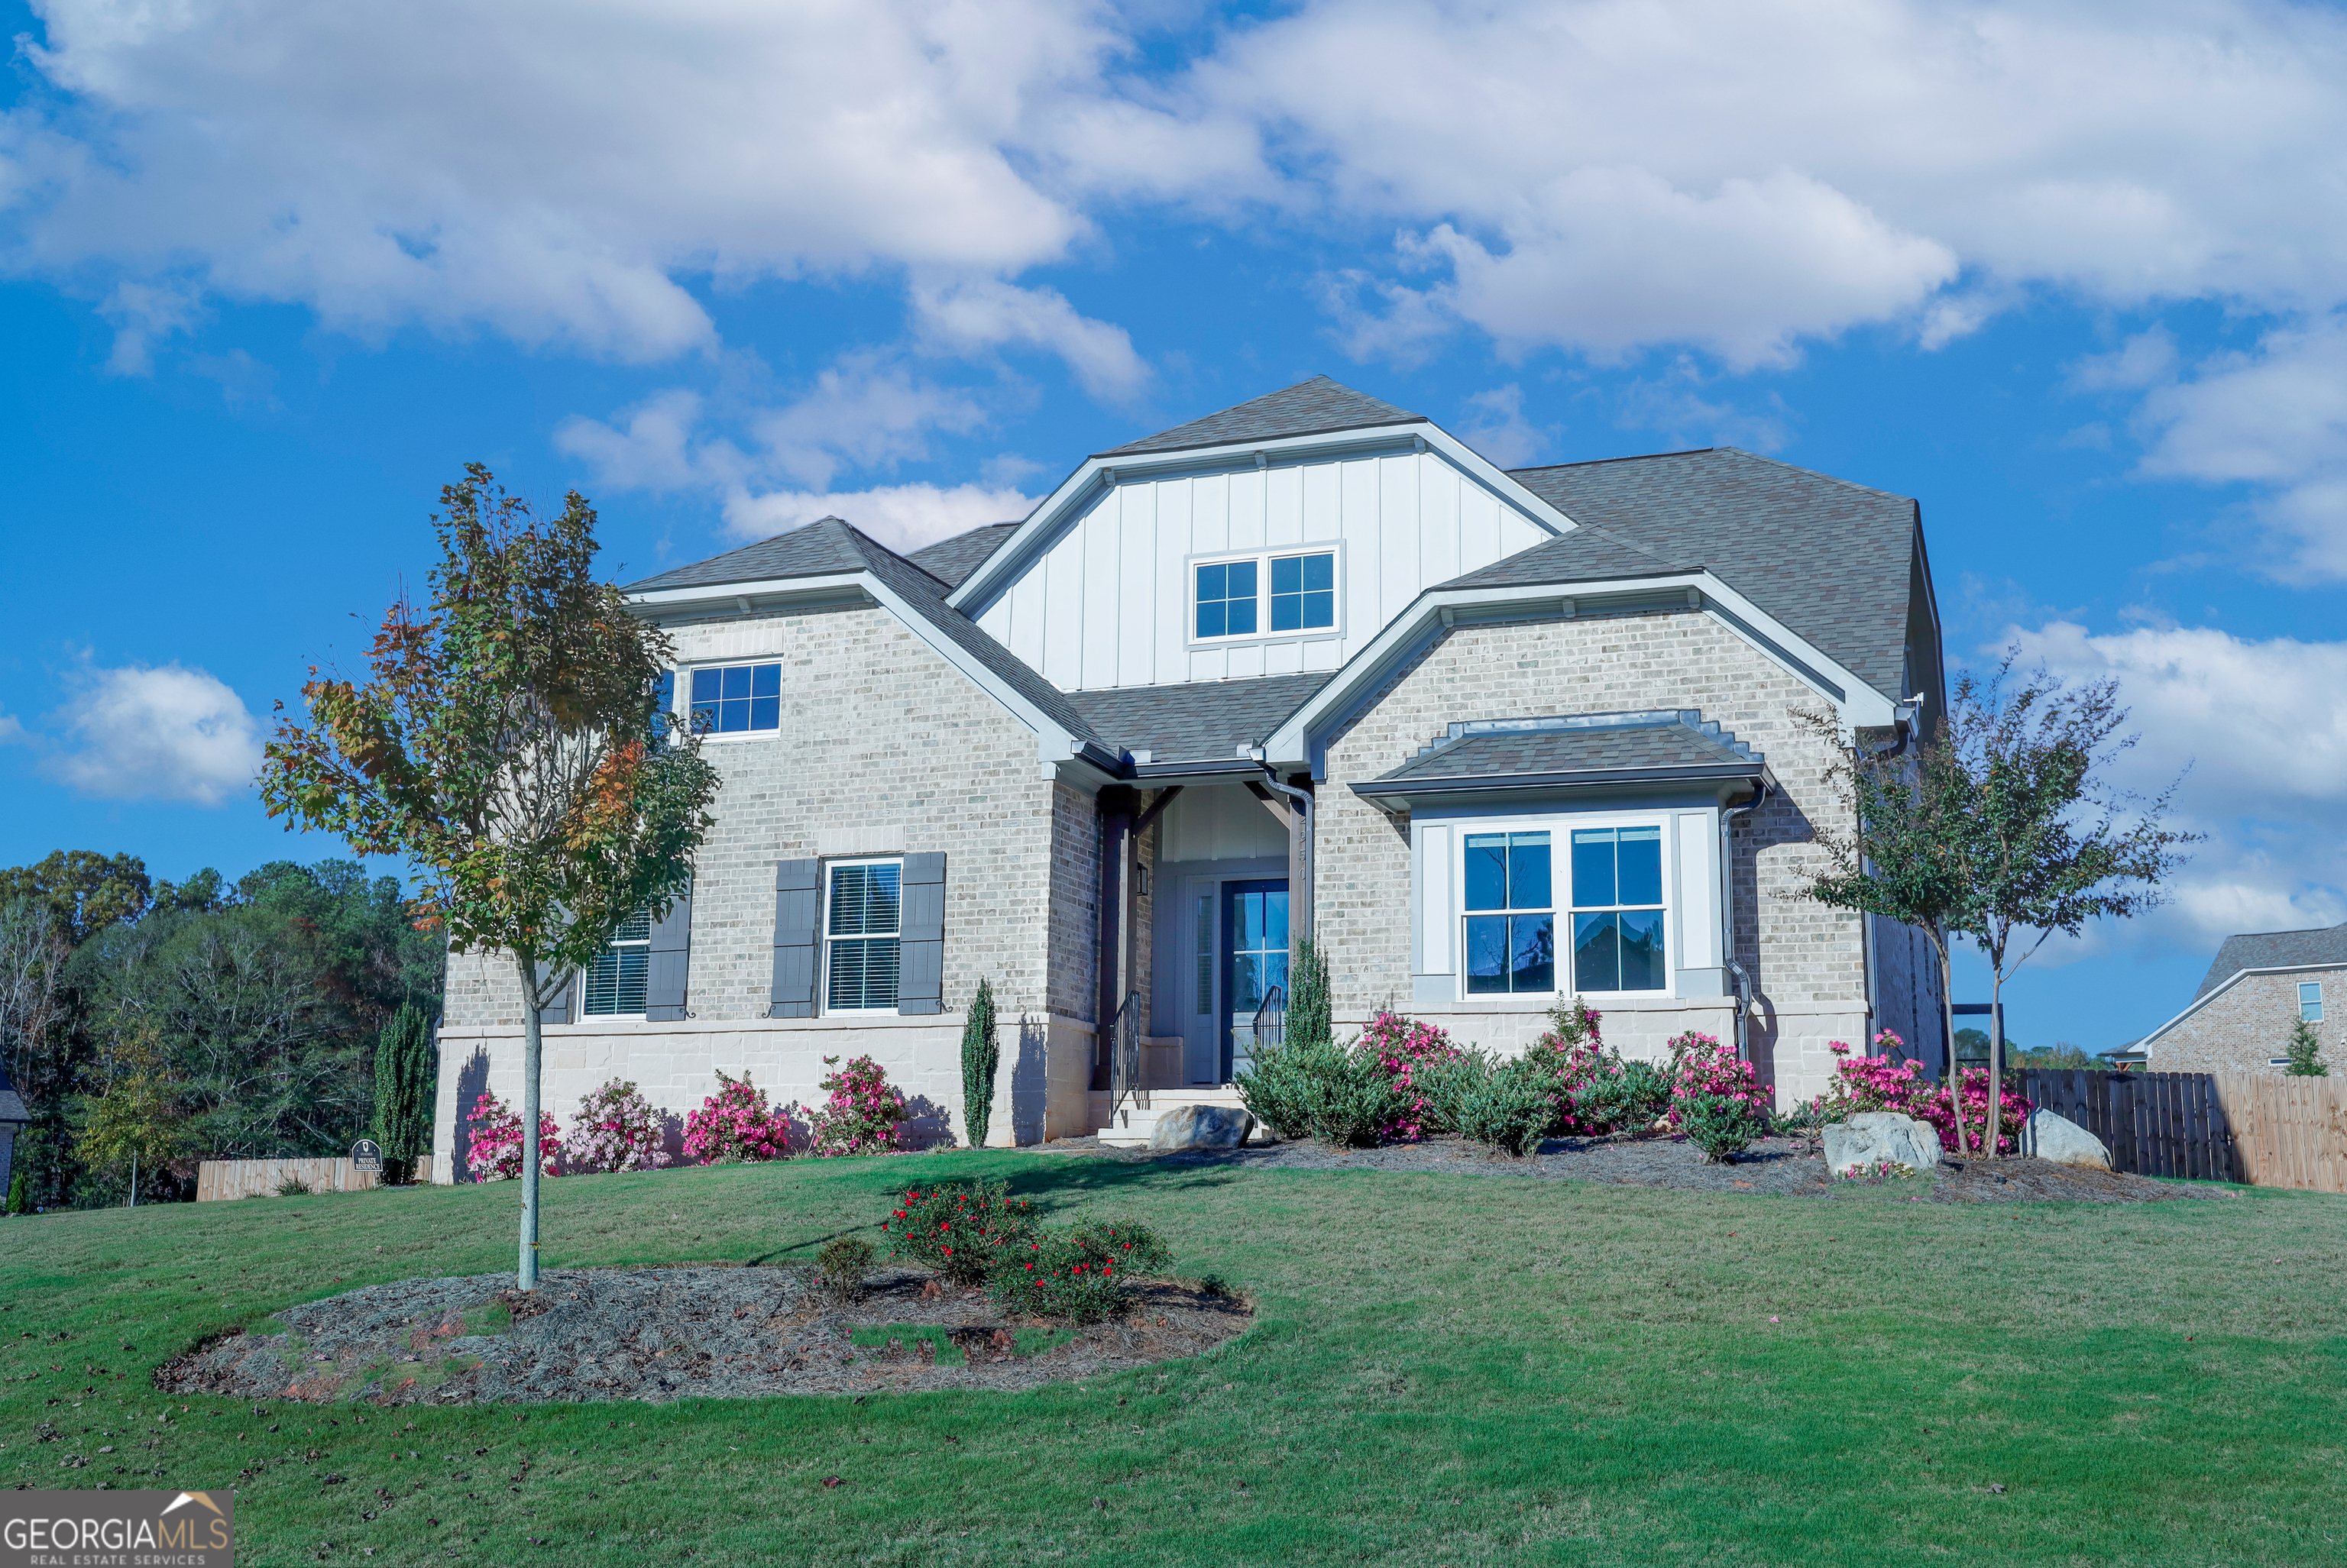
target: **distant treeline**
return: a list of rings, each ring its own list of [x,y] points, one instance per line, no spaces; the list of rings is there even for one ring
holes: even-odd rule
[[[209,869],[179,884],[153,881],[138,857],[62,850],[36,864],[0,871],[0,1053],[35,1121],[17,1142],[11,1207],[93,1207],[123,1201],[131,1177],[127,1150],[146,1152],[139,1199],[185,1195],[198,1159],[336,1154],[370,1131],[375,1095],[373,1058],[376,1039],[403,1003],[437,1017],[445,964],[441,933],[415,930],[395,878],[372,878],[354,861],[269,862],[231,884]]]

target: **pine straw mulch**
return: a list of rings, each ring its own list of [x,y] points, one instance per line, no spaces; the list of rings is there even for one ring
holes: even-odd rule
[[[302,1304],[165,1364],[155,1377],[164,1392],[385,1405],[672,1400],[943,1389],[1020,1390],[1200,1354],[1245,1330],[1253,1311],[1239,1298],[1171,1281],[1138,1286],[1133,1311],[1121,1319],[1079,1327],[1007,1319],[989,1296],[946,1287],[921,1271],[877,1271],[858,1300],[844,1305],[814,1289],[808,1277],[792,1268],[702,1265],[548,1271],[532,1294],[516,1293],[509,1275],[399,1281]]]

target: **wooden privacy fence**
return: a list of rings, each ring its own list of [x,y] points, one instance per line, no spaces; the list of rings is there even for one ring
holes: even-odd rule
[[[317,1193],[367,1190],[379,1185],[376,1174],[358,1171],[349,1158],[314,1158],[254,1159],[200,1162],[196,1196],[199,1202],[276,1195],[282,1183],[297,1178]]]
[[[2123,1073],[2073,1069],[2029,1069],[2023,1074],[2022,1092],[2037,1105],[2088,1129],[2108,1147],[2115,1170],[2148,1176],[2229,1181],[2347,1195],[2347,1080],[2252,1074]]]

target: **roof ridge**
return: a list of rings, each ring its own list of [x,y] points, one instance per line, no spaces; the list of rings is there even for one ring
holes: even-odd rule
[[[1091,455],[1096,458],[1143,454],[1323,433],[1387,423],[1431,423],[1430,419],[1318,373],[1288,386],[1276,389],[1153,433]]]

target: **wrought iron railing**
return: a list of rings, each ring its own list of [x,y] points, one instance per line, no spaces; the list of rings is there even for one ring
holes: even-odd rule
[[[1110,1051],[1111,1104],[1110,1125],[1113,1125],[1128,1097],[1137,1109],[1149,1109],[1149,1095],[1143,1078],[1139,993],[1129,993],[1112,1023]]]
[[[1269,990],[1254,1016],[1252,1026],[1253,1037],[1256,1047],[1284,1044],[1286,994],[1283,986],[1274,985]]]

